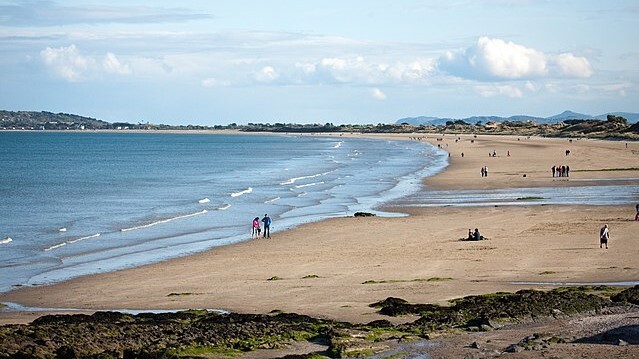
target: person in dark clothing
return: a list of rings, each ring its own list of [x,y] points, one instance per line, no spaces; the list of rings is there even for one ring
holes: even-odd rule
[[[475,230],[473,234],[473,237],[475,241],[483,240],[484,238],[480,233],[478,229],[479,228],[475,228]]]
[[[605,246],[605,248],[608,249],[609,231],[608,226],[606,223],[600,230],[600,247],[601,249],[604,244]]]
[[[270,226],[272,222],[271,218],[267,215],[269,214],[265,214],[261,221],[262,221],[263,225],[263,237],[266,238],[270,238]]]

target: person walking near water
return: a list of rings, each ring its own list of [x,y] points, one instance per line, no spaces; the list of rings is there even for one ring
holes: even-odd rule
[[[259,238],[261,230],[260,225],[260,221],[259,217],[255,217],[252,224],[252,237],[250,238],[256,237],[254,238]]]
[[[605,246],[605,248],[608,249],[609,231],[608,226],[609,225],[605,224],[604,225],[600,230],[600,247],[601,249],[604,244]]]
[[[261,221],[262,221],[264,227],[263,236],[265,238],[270,238],[270,226],[272,222],[271,218],[267,215],[269,214],[265,214]]]

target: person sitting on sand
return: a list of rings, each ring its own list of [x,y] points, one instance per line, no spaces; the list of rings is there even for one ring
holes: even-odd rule
[[[608,249],[609,231],[608,226],[609,225],[605,224],[604,225],[600,230],[600,247],[601,249],[604,244],[605,246],[605,248]]]
[[[478,229],[479,228],[475,228],[475,230],[473,234],[473,240],[477,241],[482,240],[485,238],[482,236],[481,235]]]
[[[474,240],[474,236],[472,230],[470,229],[468,229],[468,235],[467,240]]]

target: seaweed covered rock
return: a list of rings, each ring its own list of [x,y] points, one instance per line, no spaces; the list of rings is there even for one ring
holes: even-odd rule
[[[442,307],[431,304],[411,304],[401,298],[389,297],[387,299],[368,305],[371,307],[380,308],[379,313],[384,315],[393,316],[408,315],[413,314],[418,315],[422,313],[440,309]]]
[[[488,330],[499,327],[503,323],[515,322],[540,317],[555,317],[560,314],[568,315],[590,311],[597,311],[607,307],[620,305],[605,297],[589,293],[592,288],[584,287],[575,288],[560,288],[549,291],[521,290],[515,293],[498,293],[485,295],[469,296],[451,301],[451,305],[447,306],[428,304],[412,304],[398,298],[390,298],[370,305],[380,308],[379,313],[394,316],[409,314],[417,314],[422,317],[411,323],[401,326],[403,330],[422,333],[450,328],[464,328],[468,330]]]
[[[627,289],[617,294],[612,296],[611,299],[613,302],[622,303],[628,303],[636,305],[639,305],[639,285]]]
[[[373,213],[365,212],[356,212],[355,214],[354,212],[354,217],[372,217],[377,216]]]
[[[347,323],[323,320],[295,314],[261,315],[239,314],[220,314],[203,311],[187,311],[175,313],[130,315],[112,312],[99,312],[92,315],[60,315],[44,316],[27,325],[5,325],[0,332],[0,357],[61,358],[84,358],[88,357],[113,358],[167,358],[181,356],[200,356],[213,353],[250,351],[260,348],[277,348],[294,341],[304,340],[321,335],[324,327],[346,328],[352,326]]]

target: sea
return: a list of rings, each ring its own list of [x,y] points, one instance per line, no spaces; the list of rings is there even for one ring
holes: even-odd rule
[[[276,240],[278,232],[306,223],[333,217],[348,216],[360,211],[371,212],[381,215],[398,215],[379,211],[382,205],[418,192],[422,185],[422,178],[440,172],[447,164],[447,153],[423,142],[376,139],[293,135],[55,132],[0,132],[0,291],[7,291],[20,286],[49,284],[79,276],[122,269],[165,260],[251,239],[251,221],[268,213],[272,220],[272,240]]]

